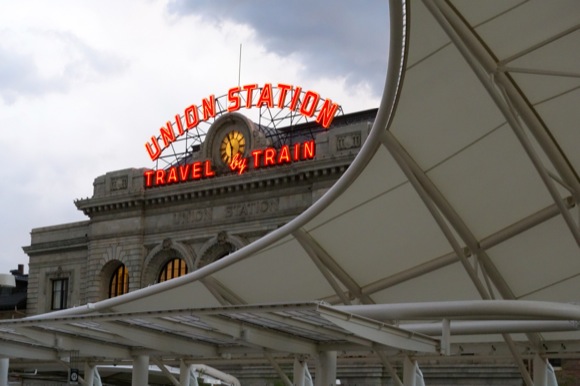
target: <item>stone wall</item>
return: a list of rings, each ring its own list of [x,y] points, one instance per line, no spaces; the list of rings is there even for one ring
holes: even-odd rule
[[[301,213],[324,194],[348,167],[368,134],[375,111],[335,119],[335,127],[316,135],[316,159],[251,171],[241,176],[231,173],[205,179],[145,189],[144,169],[131,168],[109,172],[94,179],[93,197],[76,200],[75,204],[90,220],[82,222],[32,229],[31,245],[23,248],[30,258],[30,279],[28,293],[28,315],[51,311],[51,282],[62,277],[69,280],[67,308],[107,298],[110,279],[117,266],[124,264],[129,272],[129,290],[133,291],[154,284],[163,262],[169,252],[184,259],[191,271],[249,243],[284,224]],[[203,152],[193,153],[198,157]]]
[[[80,222],[35,229],[31,232],[31,246],[23,248],[30,258],[28,284],[27,311],[29,315],[47,312],[51,310],[51,280],[63,278],[69,278],[68,306],[72,307],[82,304],[81,290],[83,281],[87,274],[86,267],[89,221]]]

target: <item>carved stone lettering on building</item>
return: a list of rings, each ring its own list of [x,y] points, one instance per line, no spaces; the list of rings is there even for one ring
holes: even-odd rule
[[[352,133],[345,134],[337,137],[337,151],[346,150],[357,148],[360,148],[361,144],[361,132],[354,132]]]
[[[279,208],[279,198],[271,198],[273,199],[261,200],[249,202],[234,204],[230,205],[226,207],[225,217],[230,218],[261,215],[276,213]]]
[[[126,190],[128,187],[128,176],[123,176],[121,177],[115,177],[111,178],[111,191]]]
[[[201,209],[196,209],[175,213],[173,215],[173,225],[185,225],[204,222],[211,221],[213,215],[212,208],[203,208]]]

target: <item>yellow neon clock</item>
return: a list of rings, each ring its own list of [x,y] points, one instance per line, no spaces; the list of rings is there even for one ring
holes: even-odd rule
[[[230,130],[224,137],[221,143],[220,152],[221,158],[225,163],[229,165],[236,154],[240,153],[242,156],[244,152],[246,145],[246,139],[240,131],[236,130]]]

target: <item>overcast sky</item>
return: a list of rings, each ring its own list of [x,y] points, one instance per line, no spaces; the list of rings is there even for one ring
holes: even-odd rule
[[[30,244],[31,229],[88,219],[74,206],[74,200],[92,196],[93,180],[106,172],[133,167],[152,167],[143,144],[171,117],[211,94],[222,95],[238,83],[238,58],[242,44],[241,83],[287,83],[314,90],[340,104],[346,113],[377,107],[385,77],[388,42],[387,1],[313,0],[285,1],[257,0],[107,0],[91,1],[65,0],[15,0],[0,2],[0,161],[0,216],[1,231],[0,273],[6,273],[23,263],[28,271],[28,257],[21,248]]]

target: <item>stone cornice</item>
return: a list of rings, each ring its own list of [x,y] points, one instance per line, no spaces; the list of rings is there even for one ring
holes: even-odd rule
[[[75,238],[50,242],[35,243],[34,245],[28,246],[23,247],[23,250],[27,255],[32,256],[36,254],[57,253],[66,250],[66,251],[86,249],[88,245],[88,241],[87,237],[78,237]]]
[[[98,212],[125,211],[129,209],[137,209],[143,206],[144,198],[144,194],[130,194],[132,195],[101,198],[88,198],[75,200],[76,208],[82,211],[85,215],[90,216]]]
[[[252,193],[271,187],[281,188],[296,186],[296,183],[313,182],[321,178],[334,180],[345,171],[354,157],[341,157],[341,160],[329,159],[312,161],[310,165],[301,164],[300,167],[288,166],[279,167],[274,170],[256,171],[251,172],[242,177],[235,175],[220,176],[209,180],[195,181],[163,187],[146,190],[143,187],[139,193],[118,194],[113,196],[81,199],[75,201],[76,207],[89,217],[112,212],[124,212],[176,202],[202,198],[204,199],[221,198],[228,194],[237,193]]]

